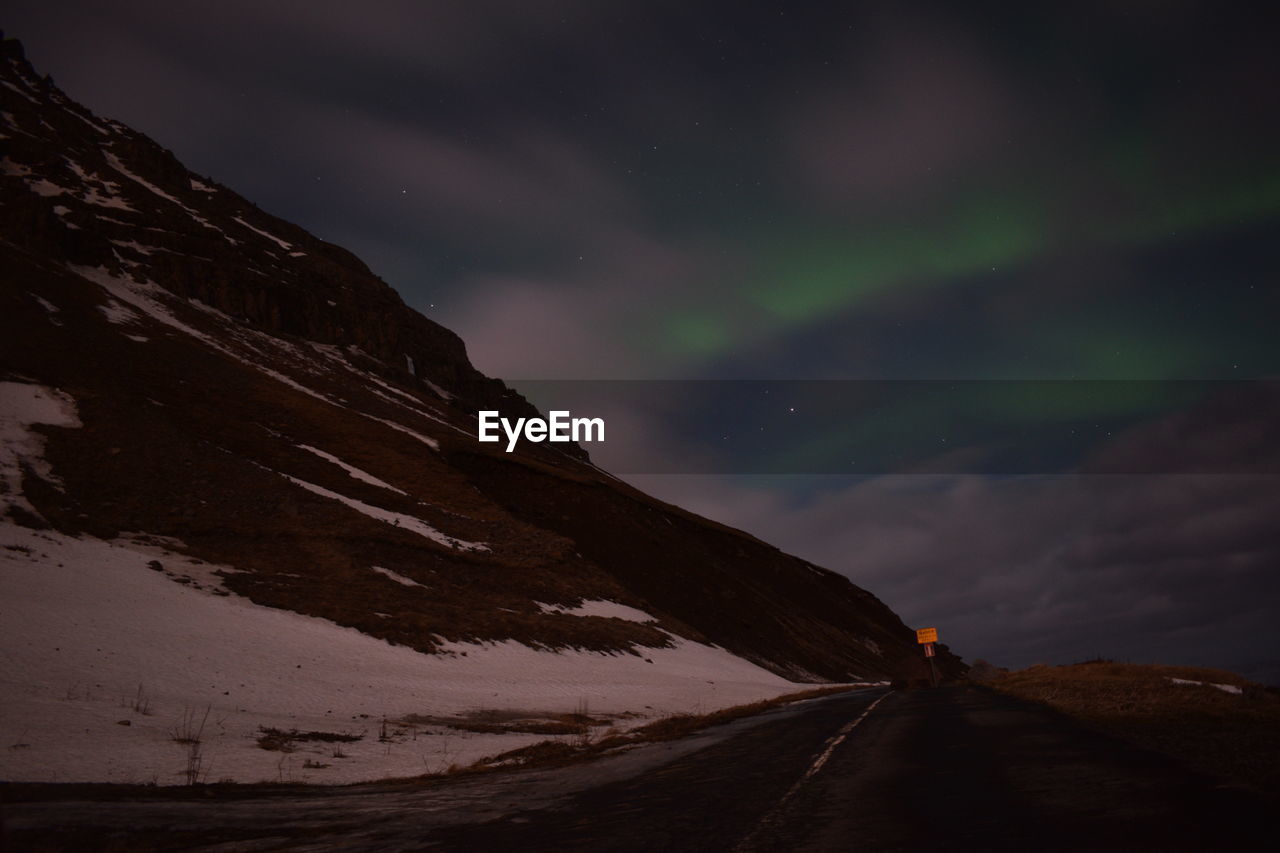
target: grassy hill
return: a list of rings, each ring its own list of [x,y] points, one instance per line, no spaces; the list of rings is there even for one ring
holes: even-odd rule
[[[1233,783],[1248,785],[1272,795],[1280,795],[1280,697],[1275,690],[1252,683],[1230,671],[1193,667],[1123,664],[1104,660],[1064,666],[1039,665],[1020,671],[998,674],[984,683],[1007,694],[1049,705],[1089,726],[1138,745],[1176,758],[1193,767]]]

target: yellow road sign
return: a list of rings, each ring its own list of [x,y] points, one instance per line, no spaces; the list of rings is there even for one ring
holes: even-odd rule
[[[938,641],[938,634],[937,629],[933,627],[917,629],[916,633],[917,637],[918,644],[935,643]]]

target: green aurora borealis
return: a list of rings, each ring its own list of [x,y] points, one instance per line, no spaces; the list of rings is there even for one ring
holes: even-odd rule
[[[1100,210],[1095,218],[1072,220],[1062,210],[1071,206],[1054,189],[957,193],[899,221],[864,221],[837,228],[827,223],[809,229],[793,228],[794,235],[761,248],[752,263],[760,272],[743,290],[740,306],[675,311],[653,321],[662,328],[661,342],[669,351],[693,359],[713,358],[750,342],[751,327],[767,329],[768,334],[802,334],[813,321],[874,308],[875,301],[946,286],[984,273],[1049,263],[1071,252],[1145,250],[1187,244],[1206,234],[1259,223],[1268,224],[1280,218],[1280,168],[1218,187],[1183,189],[1142,178],[1114,189],[1130,202],[1125,210]],[[1174,378],[1213,364],[1196,340],[1182,336],[1180,346],[1157,324],[1145,329],[1110,330],[1101,316],[1095,333],[1067,335],[1077,348],[1072,359],[1077,375],[1086,378]]]
[[[461,335],[476,366],[538,399],[539,380],[604,379],[597,407],[665,473],[715,476],[626,476],[634,486],[851,577],[915,625],[940,624],[959,653],[1013,666],[1097,657],[1232,667],[1280,684],[1276,655],[1256,641],[1280,619],[1278,431],[1280,364],[1280,10],[1273,4],[1106,0],[1060,4],[913,0],[888,4],[551,0],[544,2],[267,4],[236,0],[215,4],[10,0],[4,25],[72,97],[143,132],[264,208],[356,253],[413,307]]]

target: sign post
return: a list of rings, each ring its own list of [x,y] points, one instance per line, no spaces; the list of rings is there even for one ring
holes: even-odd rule
[[[938,633],[936,627],[929,627],[927,628],[917,629],[917,643],[923,646],[925,656],[929,661],[931,676],[931,686],[937,687],[937,675],[934,661],[935,653],[934,645],[938,640]]]

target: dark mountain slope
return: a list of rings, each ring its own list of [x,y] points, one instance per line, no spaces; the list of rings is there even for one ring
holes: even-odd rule
[[[475,409],[499,406],[507,416],[532,413],[530,404],[471,366],[459,337],[413,311],[354,256],[262,211],[224,186],[187,171],[170,152],[122,124],[98,118],[35,74],[13,40],[4,42],[0,94],[4,154],[0,190],[4,274],[0,295],[0,380],[50,385],[74,399],[81,428],[40,430],[55,481],[28,464],[21,479],[24,497],[9,496],[7,513],[22,524],[101,537],[162,538],[193,559],[231,566],[220,586],[262,604],[318,616],[427,652],[444,640],[510,638],[532,645],[637,651],[671,641],[651,624],[550,612],[540,604],[608,598],[652,612],[668,632],[718,644],[789,677],[818,680],[918,674],[923,664],[910,631],[880,601],[836,574],[809,565],[751,538],[654,500],[593,468],[579,448],[526,447],[510,456],[474,440]],[[399,583],[371,567],[389,570],[418,585]]]

